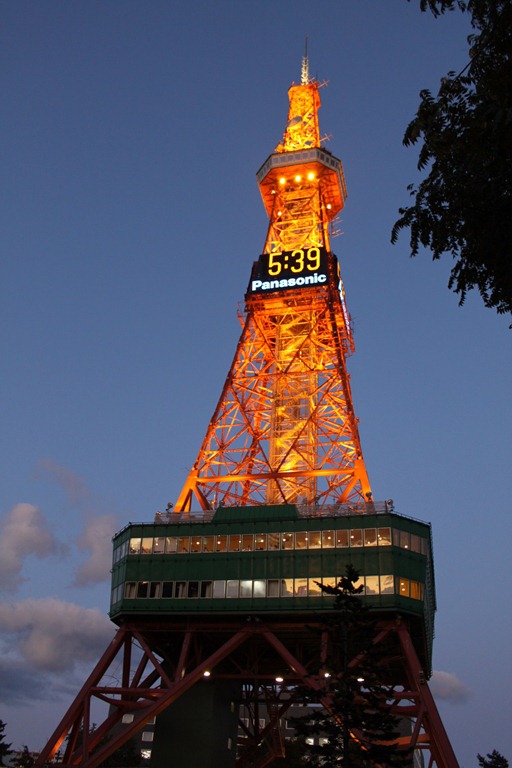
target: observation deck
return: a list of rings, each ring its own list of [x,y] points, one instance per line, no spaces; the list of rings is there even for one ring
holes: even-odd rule
[[[157,513],[153,523],[130,523],[114,537],[111,605],[110,616],[117,625],[134,618],[152,620],[173,618],[178,622],[192,616],[206,621],[243,613],[261,620],[279,615],[282,619],[312,621],[315,614],[332,609],[333,598],[322,591],[320,584],[336,585],[349,563],[359,571],[363,602],[378,615],[402,616],[409,622],[414,645],[425,669],[430,669],[435,601],[430,525],[395,512],[391,501],[319,506],[314,504],[226,507],[195,513]]]

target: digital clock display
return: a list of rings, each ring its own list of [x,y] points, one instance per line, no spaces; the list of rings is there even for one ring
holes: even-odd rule
[[[261,293],[326,284],[328,280],[328,255],[325,248],[311,247],[287,252],[265,254],[261,255],[254,266],[248,291],[250,293]]]

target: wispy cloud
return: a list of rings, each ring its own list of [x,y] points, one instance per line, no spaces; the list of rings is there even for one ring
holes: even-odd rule
[[[88,516],[83,532],[77,540],[77,546],[81,551],[89,553],[89,557],[76,571],[73,586],[83,587],[98,583],[110,578],[110,571],[112,560],[112,537],[116,531],[118,524],[117,518],[113,513],[95,516]]]
[[[46,519],[37,507],[27,503],[18,503],[4,517],[0,523],[0,590],[16,590],[23,579],[22,574],[24,558],[32,555],[41,558],[48,557],[54,555],[62,556],[68,549],[54,537]]]
[[[435,670],[430,681],[430,686],[432,693],[436,699],[450,701],[454,703],[462,703],[467,701],[472,695],[471,691],[463,682],[459,680],[455,674],[437,670]]]
[[[74,541],[79,551],[87,555],[87,560],[78,564],[72,586],[83,588],[108,580],[110,576],[112,553],[112,537],[119,526],[118,515],[111,511],[111,504],[100,498],[89,488],[84,480],[68,468],[61,465],[49,458],[39,459],[37,466],[38,472],[44,475],[61,487],[65,494],[67,505],[80,513],[83,528]]]
[[[68,504],[73,507],[83,507],[90,500],[92,495],[84,480],[67,467],[59,464],[50,458],[41,458],[37,463],[36,471],[38,475],[43,474],[48,476],[54,480],[65,492]]]

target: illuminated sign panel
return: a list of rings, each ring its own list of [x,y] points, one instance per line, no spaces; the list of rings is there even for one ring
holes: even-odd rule
[[[311,286],[326,285],[328,281],[328,255],[325,248],[311,247],[307,249],[297,249],[287,252],[262,254],[254,266],[247,293],[261,293],[300,288]]]

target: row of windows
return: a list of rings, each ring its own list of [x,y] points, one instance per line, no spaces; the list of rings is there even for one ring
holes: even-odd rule
[[[335,577],[286,579],[225,580],[181,581],[131,581],[120,585],[112,591],[112,606],[124,598],[128,599],[219,598],[252,598],[317,597],[322,595],[320,583],[334,587],[338,581]],[[355,586],[363,585],[364,589],[361,594],[374,595],[397,594],[419,600],[423,599],[424,585],[418,582],[391,575],[362,575]]]
[[[357,547],[396,546],[426,555],[426,539],[408,532],[388,527],[375,528],[310,531],[245,534],[150,537],[134,537],[124,542],[114,550],[114,563],[128,555],[149,555],[227,552],[320,549]]]

